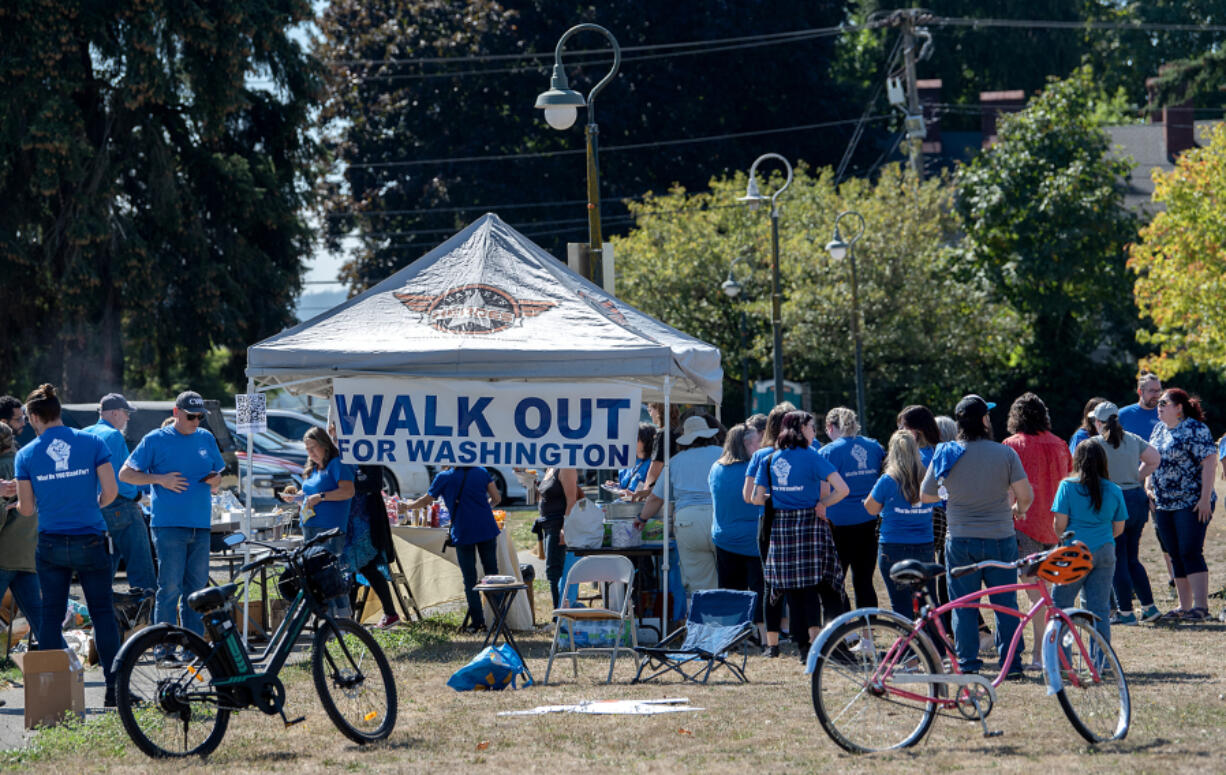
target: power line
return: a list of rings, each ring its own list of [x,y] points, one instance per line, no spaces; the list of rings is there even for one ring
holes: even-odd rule
[[[960,17],[933,17],[923,23],[929,25],[948,26],[984,27],[1035,29],[1074,30],[1157,32],[1204,32],[1221,33],[1226,32],[1226,25],[1202,24],[1188,24],[1145,22],[1136,23],[1086,20],[1082,21],[1062,20],[1026,20]]]
[[[752,43],[763,45],[792,38],[802,39],[837,34],[849,28],[839,27],[809,28],[778,33],[770,33],[738,37],[658,44],[645,44],[620,47],[623,53],[667,49],[731,44]],[[420,57],[376,59],[331,60],[328,64],[340,66],[368,65],[372,66],[414,64],[453,64],[458,63],[527,60],[548,60],[554,57],[553,51],[510,54],[496,54],[450,57]],[[577,49],[566,52],[566,58],[599,56],[606,57],[609,49]]]
[[[695,143],[719,141],[744,137],[768,135],[796,131],[803,131],[854,124],[862,120],[872,121],[892,118],[889,114],[857,119],[845,119],[779,128],[732,133],[693,138],[687,138],[618,145],[605,146],[600,149],[602,153],[665,147]],[[565,150],[508,154],[384,162],[346,162],[347,167],[378,168],[416,166],[511,160],[530,158],[546,158],[587,153],[584,149],[569,149]]]

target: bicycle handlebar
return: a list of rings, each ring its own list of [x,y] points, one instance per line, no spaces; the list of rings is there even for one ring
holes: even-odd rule
[[[952,577],[961,577],[986,568],[1013,569],[1039,561],[1049,552],[1041,552],[1010,562],[987,560],[951,569],[948,574]],[[1058,539],[1057,544],[1062,544],[1074,536],[1074,531],[1069,530],[1064,532]]]
[[[238,569],[238,574],[244,574],[281,559],[286,559],[300,554],[310,547],[342,534],[339,528],[331,528],[303,542],[302,546],[298,547],[291,551],[262,542],[251,540],[247,541],[252,544],[269,550],[269,554],[261,558],[245,564]]]

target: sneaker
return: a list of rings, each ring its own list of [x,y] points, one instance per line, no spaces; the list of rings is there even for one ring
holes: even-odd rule
[[[1115,625],[1133,625],[1137,624],[1138,620],[1136,616],[1131,610],[1127,612],[1118,612],[1114,615],[1110,617],[1110,624]]]
[[[116,707],[116,702],[115,687],[111,685],[107,685],[105,692],[105,696],[103,706],[106,708],[112,708]]]
[[[778,644],[766,646],[764,649],[765,656],[768,658],[778,658],[780,655],[780,648]]]
[[[1144,609],[1140,617],[1140,622],[1153,622],[1161,616],[1161,613],[1156,605],[1151,605]]]
[[[1007,673],[1004,680],[1011,681],[1024,681],[1026,677],[1023,669],[1019,668],[1014,668]]]
[[[154,657],[156,666],[163,669],[172,669],[180,667],[186,663],[172,650],[160,651],[162,652],[154,651]]]
[[[399,616],[394,613],[390,614],[384,615],[376,625],[376,628],[382,630],[387,629],[397,624],[401,621]]]

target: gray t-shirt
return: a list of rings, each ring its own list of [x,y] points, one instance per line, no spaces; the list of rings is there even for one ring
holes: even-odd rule
[[[1101,436],[1094,436],[1093,440],[1101,445],[1106,454],[1108,466],[1108,478],[1123,490],[1135,489],[1142,484],[1137,475],[1141,456],[1149,445],[1146,440],[1131,432],[1124,431],[1122,439],[1118,448],[1114,447]]]
[[[946,511],[949,537],[958,538],[1002,539],[1014,536],[1014,523],[1008,489],[1012,484],[1027,478],[1019,457],[1013,449],[995,441],[979,440],[965,443],[965,452],[945,477],[944,482],[948,495]],[[930,464],[922,485],[923,494],[938,495],[938,484]]]

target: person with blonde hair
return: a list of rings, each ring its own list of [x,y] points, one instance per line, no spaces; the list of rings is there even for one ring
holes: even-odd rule
[[[857,608],[874,607],[878,604],[873,578],[876,568],[877,550],[876,519],[865,510],[864,502],[880,474],[885,453],[878,441],[859,435],[860,427],[855,411],[845,407],[838,407],[829,411],[825,416],[826,431],[832,442],[817,451],[833,465],[851,491],[847,498],[829,509],[828,513],[840,562],[844,570],[850,572]]]
[[[898,430],[891,436],[883,474],[878,478],[864,504],[865,510],[871,515],[880,517],[878,564],[892,608],[897,613],[910,619],[914,614],[909,588],[895,583],[890,577],[890,570],[895,563],[909,559],[930,563],[934,561],[933,504],[922,503],[920,488],[926,471],[915,436],[909,430]],[[929,581],[929,593],[935,600],[937,591],[934,583]]]

